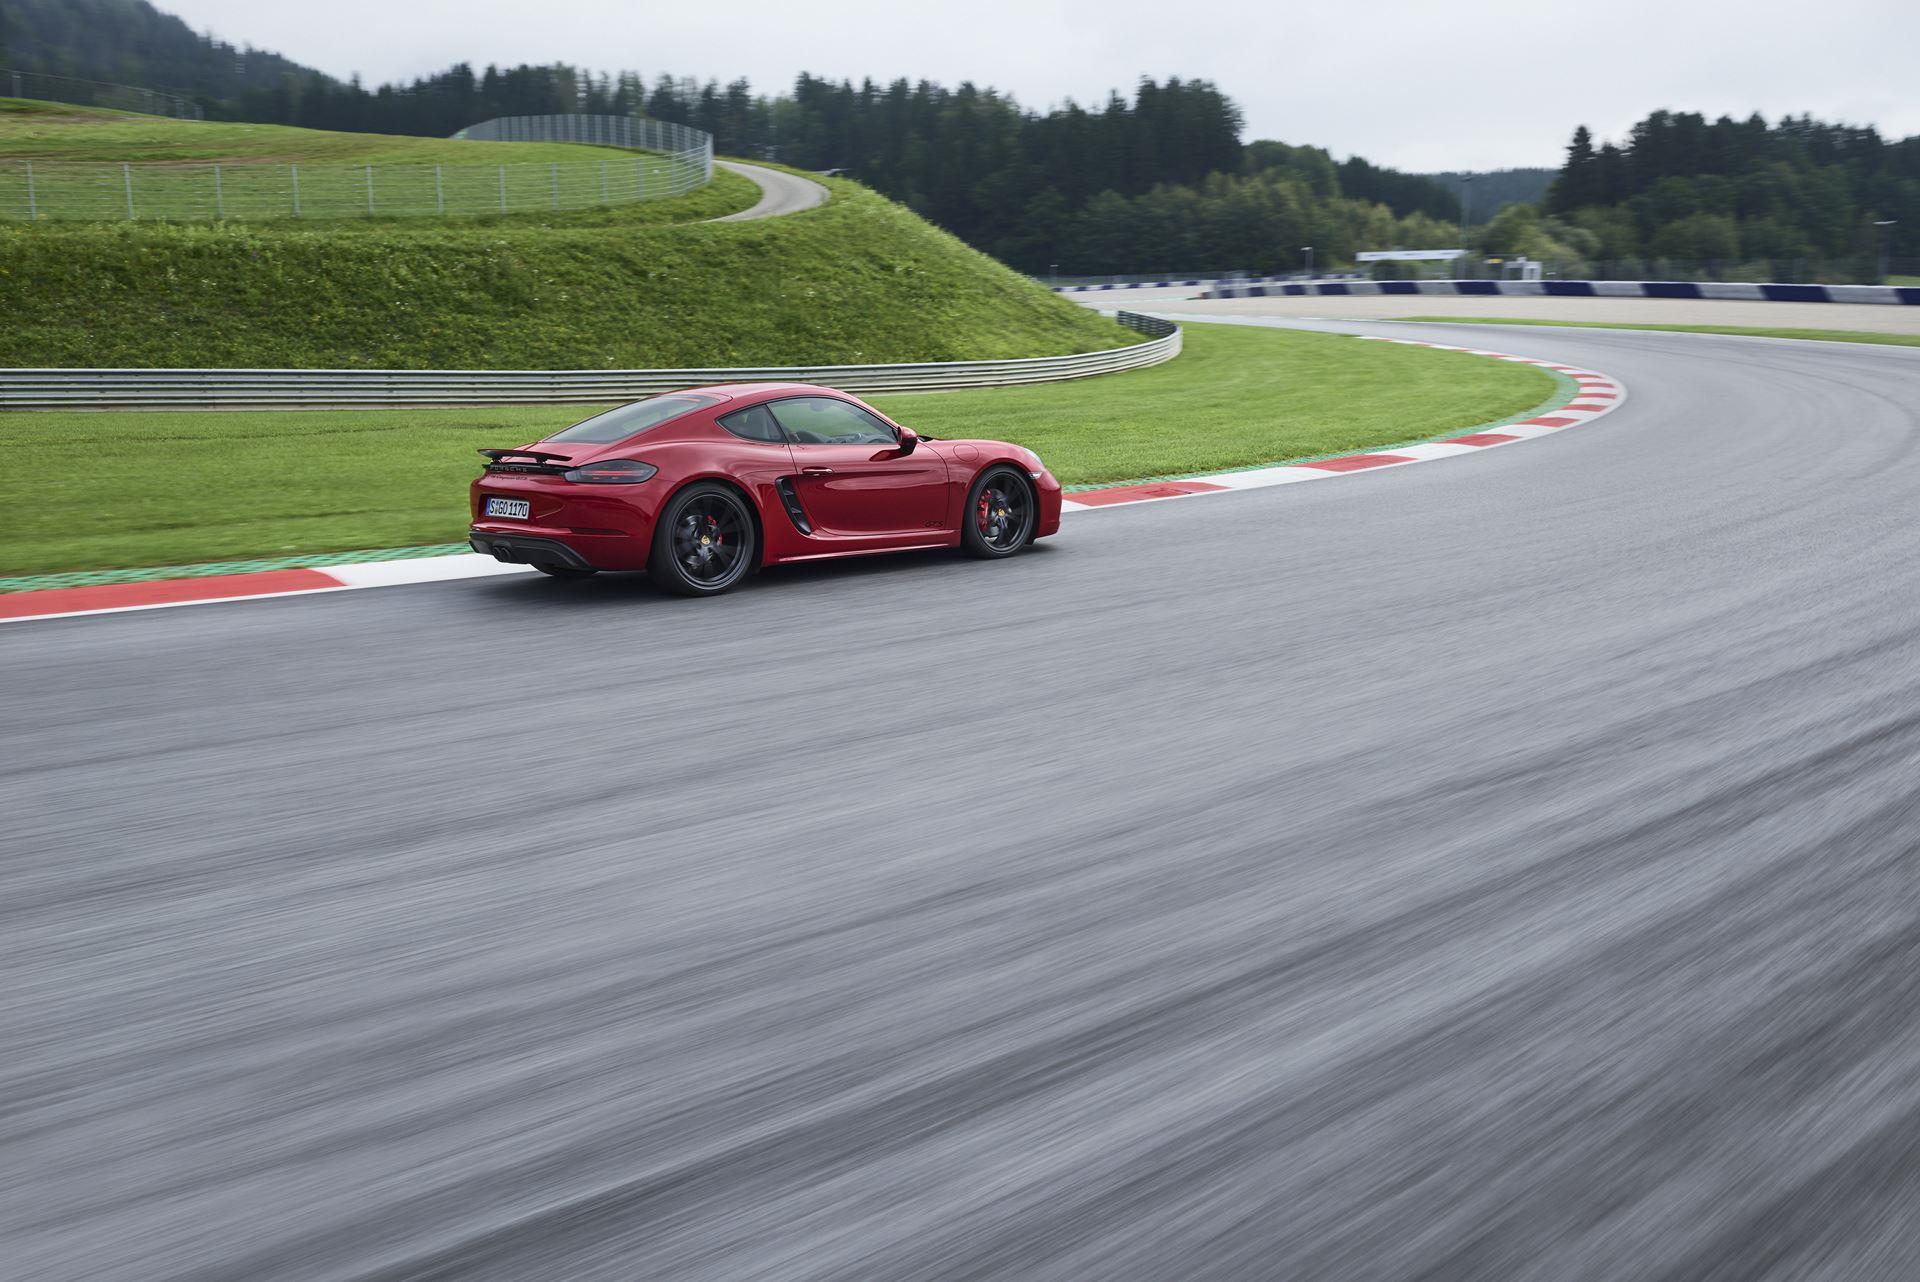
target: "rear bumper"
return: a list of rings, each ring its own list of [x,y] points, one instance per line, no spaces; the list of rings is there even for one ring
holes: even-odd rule
[[[469,543],[474,551],[506,563],[525,564],[548,564],[584,570],[597,568],[576,550],[557,539],[519,534],[498,533],[475,528],[469,532]]]
[[[616,529],[582,529],[553,524],[538,524],[483,518],[470,522],[469,543],[477,552],[515,563],[545,562],[579,568],[606,570],[638,570],[646,568],[650,541],[645,533]]]

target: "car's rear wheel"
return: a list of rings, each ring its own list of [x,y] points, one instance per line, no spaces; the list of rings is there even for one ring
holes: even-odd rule
[[[1006,465],[998,465],[984,471],[971,488],[962,521],[962,544],[968,554],[983,558],[998,558],[1013,555],[1032,540],[1037,518],[1037,506],[1031,481],[1022,471]]]
[[[744,500],[730,487],[709,481],[688,486],[670,499],[656,524],[648,575],[665,590],[688,596],[715,595],[736,585],[753,567],[757,553],[757,531]]]
[[[549,563],[534,563],[533,568],[545,575],[559,579],[579,579],[591,576],[599,572],[592,568],[582,568]]]

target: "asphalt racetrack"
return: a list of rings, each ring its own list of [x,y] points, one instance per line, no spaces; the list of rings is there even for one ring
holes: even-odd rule
[[[1058,539],[1004,565],[928,554],[766,574],[734,597],[683,603],[630,578],[567,584],[524,576],[11,625],[0,631],[8,856],[0,866],[0,1274],[24,1279],[779,1278],[1914,1278],[1920,1265],[1920,351],[1669,334],[1372,326],[1593,366],[1627,383],[1629,403],[1596,425],[1467,457],[1295,486],[1075,514]]]

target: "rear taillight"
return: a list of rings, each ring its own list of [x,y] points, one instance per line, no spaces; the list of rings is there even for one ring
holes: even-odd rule
[[[616,459],[592,463],[566,471],[562,475],[568,481],[592,484],[632,484],[646,481],[656,475],[658,469],[650,464],[634,460]]]

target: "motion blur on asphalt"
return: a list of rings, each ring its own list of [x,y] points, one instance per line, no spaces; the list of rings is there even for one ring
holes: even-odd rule
[[[364,0],[312,8],[172,0],[8,0],[0,31],[0,1144],[0,1278],[37,1282],[310,1279],[1912,1279],[1920,1276],[1920,343],[1920,109],[1908,89],[1920,12],[1878,4],[1307,6],[737,4],[723,8],[467,5],[456,20]]]

